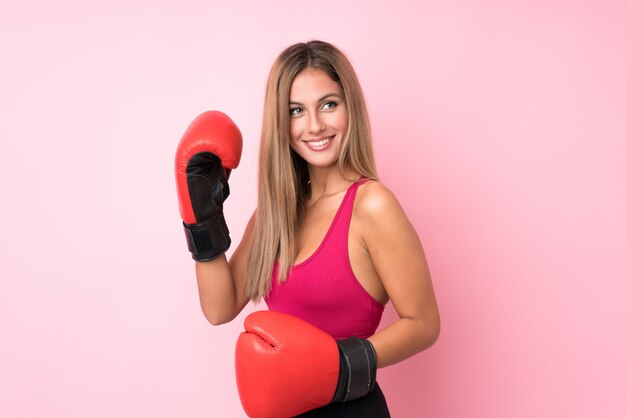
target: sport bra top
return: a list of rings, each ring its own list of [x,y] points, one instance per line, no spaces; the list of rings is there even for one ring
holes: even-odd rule
[[[329,229],[322,242],[315,252],[303,262],[292,266],[285,282],[278,283],[278,262],[274,267],[271,290],[265,298],[267,306],[271,310],[287,313],[305,320],[330,334],[337,340],[353,336],[363,338],[373,335],[380,323],[385,306],[373,298],[361,285],[355,276],[350,264],[348,249],[348,235],[353,206],[358,187],[369,179],[363,178],[349,186]]]

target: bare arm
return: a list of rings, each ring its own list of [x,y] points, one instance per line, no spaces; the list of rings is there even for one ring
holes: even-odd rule
[[[378,367],[384,367],[401,361],[431,346],[438,338],[440,327],[439,313],[429,271],[422,246],[417,234],[397,200],[389,190],[379,183],[371,182],[357,211],[368,226],[364,231],[363,243],[368,250],[373,264],[391,301],[400,318],[386,328],[369,338],[377,353]]]
[[[196,273],[201,307],[205,316],[212,325],[219,325],[229,322],[237,316],[250,300],[244,294],[248,263],[256,214],[256,211],[250,218],[241,241],[228,262],[224,254],[212,261],[196,262]]]

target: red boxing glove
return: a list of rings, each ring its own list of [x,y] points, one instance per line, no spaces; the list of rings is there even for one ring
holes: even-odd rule
[[[242,150],[242,136],[237,126],[227,115],[218,111],[208,111],[198,116],[186,130],[178,146],[175,159],[176,179],[180,212],[185,230],[188,247],[194,259],[200,261],[210,260],[222,254],[229,248],[231,241],[223,214],[223,203],[229,194],[228,179],[231,170],[238,166]]]
[[[367,340],[356,338],[337,341],[330,335],[305,321],[287,314],[273,311],[258,311],[249,315],[244,322],[245,331],[240,335],[236,347],[235,359],[238,390],[243,408],[250,418],[289,418],[326,405],[333,401],[343,402],[364,396],[373,389],[376,375],[376,356],[372,345]]]
[[[307,411],[330,403],[335,392],[339,374],[339,353],[337,344],[331,336],[305,321],[286,314],[270,311],[260,311],[250,314],[244,321],[245,332],[240,335],[236,348],[236,369],[238,390],[243,407],[248,416],[255,418],[273,418],[292,417]]]

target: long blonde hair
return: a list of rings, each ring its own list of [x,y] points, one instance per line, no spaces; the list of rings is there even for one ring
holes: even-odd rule
[[[298,221],[310,192],[307,163],[289,147],[289,131],[290,125],[289,108],[289,99],[292,82],[301,71],[310,68],[322,70],[342,87],[348,113],[348,127],[338,161],[338,167],[343,177],[346,172],[354,172],[370,178],[377,178],[372,149],[370,124],[362,91],[355,72],[347,57],[336,46],[320,41],[294,44],[284,50],[273,64],[267,81],[260,150],[258,196],[258,203],[254,233],[248,267],[246,295],[257,302],[269,292],[275,263],[279,266],[279,281],[283,283],[295,259],[295,239]]]

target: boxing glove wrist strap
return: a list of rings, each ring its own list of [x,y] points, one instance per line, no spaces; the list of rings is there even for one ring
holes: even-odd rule
[[[189,225],[183,222],[188,248],[192,255],[192,258],[197,261],[209,261],[216,258],[227,251],[230,246],[231,241],[225,219],[222,213],[218,213],[212,218],[202,223]]]
[[[333,398],[333,402],[345,402],[365,396],[373,389],[376,379],[376,352],[370,340],[352,337],[347,339],[337,341],[340,357],[340,368],[338,384],[335,394]]]

